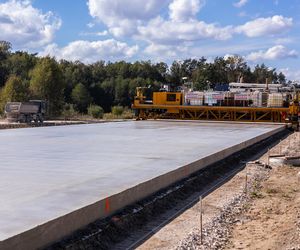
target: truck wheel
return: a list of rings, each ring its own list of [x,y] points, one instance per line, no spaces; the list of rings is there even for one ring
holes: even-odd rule
[[[40,115],[39,118],[40,123],[42,124],[44,120],[42,115]]]
[[[27,115],[26,118],[26,123],[31,123],[32,120],[32,116],[31,115]]]

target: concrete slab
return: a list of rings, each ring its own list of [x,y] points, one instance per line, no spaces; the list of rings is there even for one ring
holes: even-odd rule
[[[36,128],[0,130],[0,151],[1,157],[0,174],[0,249],[21,249],[25,246],[29,249],[43,246],[60,238],[98,218],[104,217],[127,205],[152,193],[178,180],[203,167],[227,156],[283,129],[284,125],[248,124],[238,124],[172,121],[142,121],[138,122],[128,122]]]

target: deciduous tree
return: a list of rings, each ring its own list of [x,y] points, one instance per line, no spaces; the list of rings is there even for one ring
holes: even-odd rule
[[[37,64],[34,68],[31,75],[30,88],[34,97],[38,99],[45,99],[48,103],[48,109],[50,115],[56,115],[60,113],[62,109],[63,100],[64,100],[63,94],[64,94],[65,83],[62,72],[54,58],[46,57],[39,60]]]

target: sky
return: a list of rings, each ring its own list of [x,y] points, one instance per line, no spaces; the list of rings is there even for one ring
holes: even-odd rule
[[[92,63],[100,60],[113,61],[123,60],[132,62],[138,60],[150,60],[154,62],[164,61],[169,64],[174,60],[182,60],[190,58],[199,58],[203,56],[209,60],[213,60],[217,56],[241,55],[251,67],[263,63],[284,73],[289,80],[300,80],[300,65],[299,61],[300,51],[300,0],[47,0],[0,0],[0,40],[5,40],[11,42],[14,51],[23,50],[43,56],[48,55],[53,56],[58,59],[79,60],[85,63]]]

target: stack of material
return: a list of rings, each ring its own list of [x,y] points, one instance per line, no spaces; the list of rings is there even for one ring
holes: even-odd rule
[[[218,102],[220,102],[224,100],[224,92],[205,92],[204,95],[204,103],[210,106],[218,104]]]
[[[226,91],[224,94],[224,101],[222,103],[223,106],[234,106],[234,93],[232,92]]]
[[[256,91],[252,93],[251,92],[251,97],[250,97],[253,103],[253,106],[256,107],[263,107],[267,106],[268,97],[268,93],[264,92]]]
[[[267,105],[269,107],[283,107],[284,99],[284,98],[282,93],[271,93],[270,95],[269,93]]]
[[[244,92],[242,93],[235,93],[234,96],[234,100],[239,101],[249,101],[250,99],[250,93],[248,92]]]
[[[227,91],[226,91],[224,95],[225,99],[233,99],[234,97],[234,95],[235,93]]]
[[[185,104],[188,105],[199,106],[203,105],[204,95],[204,93],[202,92],[196,91],[192,91],[194,92],[186,92],[185,95]]]

